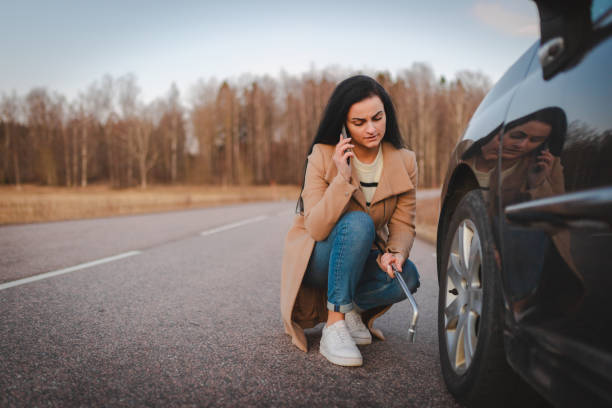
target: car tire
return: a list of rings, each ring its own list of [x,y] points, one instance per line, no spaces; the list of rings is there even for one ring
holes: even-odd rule
[[[439,276],[438,334],[441,368],[447,388],[457,400],[469,406],[515,406],[526,401],[538,406],[542,402],[528,386],[511,369],[506,360],[503,342],[503,302],[499,285],[495,251],[487,209],[480,190],[472,190],[461,199],[450,220],[444,240]]]

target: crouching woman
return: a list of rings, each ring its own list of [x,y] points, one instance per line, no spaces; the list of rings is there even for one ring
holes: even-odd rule
[[[281,291],[281,311],[286,333],[292,337],[293,344],[307,352],[307,341],[303,330],[325,321],[319,351],[332,363],[345,366],[362,366],[362,357],[356,345],[370,344],[373,335],[384,340],[383,334],[372,326],[374,319],[386,312],[391,305],[405,299],[405,295],[395,279],[392,264],[399,270],[413,293],[419,285],[419,276],[414,264],[408,259],[415,235],[415,221],[417,170],[414,152],[404,149],[391,99],[383,87],[372,78],[360,75],[343,80],[332,93],[308,155],[303,187],[293,224],[286,237],[282,266]],[[343,139],[340,132],[344,124],[349,137]]]

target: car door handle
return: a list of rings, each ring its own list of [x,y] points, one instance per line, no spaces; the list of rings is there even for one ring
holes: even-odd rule
[[[535,200],[505,207],[505,215],[509,221],[521,224],[543,223],[574,228],[584,228],[602,230],[612,230],[612,187],[605,187]]]

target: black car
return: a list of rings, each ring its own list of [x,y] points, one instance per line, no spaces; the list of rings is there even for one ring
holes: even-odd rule
[[[612,406],[612,1],[536,1],[540,16],[541,38],[514,63],[481,103],[452,155],[442,191],[437,243],[439,291],[438,326],[441,369],[448,389],[461,402],[470,406],[519,406],[551,403],[556,406]]]

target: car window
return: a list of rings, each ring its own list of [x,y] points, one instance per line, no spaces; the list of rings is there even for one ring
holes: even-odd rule
[[[612,11],[612,0],[593,0],[591,11],[591,21],[595,24],[599,23],[598,19],[599,20],[611,11]]]

